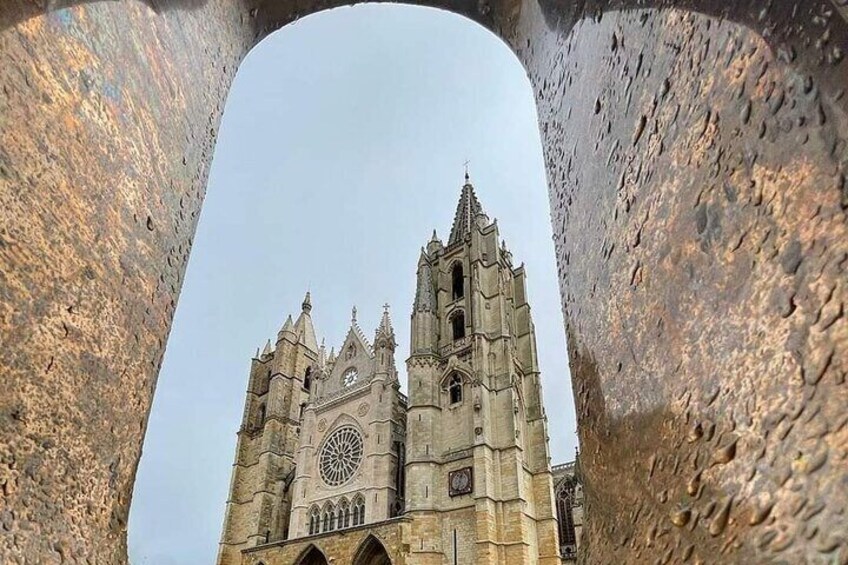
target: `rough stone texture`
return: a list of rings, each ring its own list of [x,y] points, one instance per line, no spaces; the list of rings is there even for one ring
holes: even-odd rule
[[[385,551],[393,565],[403,565],[407,563],[406,556],[409,549],[408,538],[408,521],[401,517],[375,524],[346,529],[344,535],[334,532],[309,536],[288,541],[272,543],[248,549],[244,552],[242,564],[247,565],[317,565],[329,563],[339,564],[366,565],[382,564],[380,560],[369,559],[368,546],[376,541]],[[312,560],[313,555],[320,555],[324,560]]]
[[[411,346],[407,365],[409,400],[407,416],[406,515],[412,518],[409,528],[410,564],[472,563],[476,565],[560,565],[546,417],[531,306],[526,292],[527,273],[501,237],[498,224],[487,216],[467,175],[446,246],[434,233],[418,260],[416,297],[411,318]],[[471,471],[471,490],[466,493],[450,492],[451,475],[464,469]],[[460,393],[455,400],[451,389]]]
[[[709,561],[848,562],[846,373],[848,369],[846,185],[848,7],[845,0],[677,0],[589,0],[554,3],[549,0],[458,0],[429,3],[469,16],[504,38],[527,68],[538,101],[581,436],[587,507],[585,560],[596,562]],[[124,562],[126,517],[146,419],[202,196],[224,97],[241,58],[264,35],[301,16],[334,6],[334,2],[279,0],[162,0],[80,3],[5,0],[0,8],[0,362],[4,388],[0,401],[0,555],[4,563]]]

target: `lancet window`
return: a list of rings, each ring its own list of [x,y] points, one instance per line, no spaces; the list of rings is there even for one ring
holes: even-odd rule
[[[464,296],[464,275],[462,263],[458,261],[454,265],[452,269],[452,297],[454,301]]]
[[[450,379],[448,388],[450,399],[450,404],[456,404],[462,401],[463,393],[462,377],[458,373],[454,373]]]
[[[357,496],[353,502],[353,513],[352,511],[353,520],[352,525],[356,526],[364,524],[365,512],[365,504],[364,500],[361,496]]]
[[[457,340],[461,339],[465,337],[465,319],[464,312],[459,311],[453,315],[451,319],[452,330],[453,340]]]

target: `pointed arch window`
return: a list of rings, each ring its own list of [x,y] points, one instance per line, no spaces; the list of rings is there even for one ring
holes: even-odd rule
[[[340,529],[346,528],[350,526],[350,508],[349,503],[343,499],[339,504],[337,514],[337,528]]]
[[[320,511],[317,506],[313,506],[310,512],[309,529],[309,535],[316,534],[320,532],[321,519]]]
[[[324,507],[322,514],[322,532],[328,532],[332,530],[334,526],[335,517],[334,513],[334,509],[331,503],[327,503]]]
[[[454,373],[449,382],[448,390],[451,404],[456,404],[462,402],[463,394],[463,385],[461,376],[457,373]]]
[[[352,514],[353,520],[352,526],[356,526],[364,524],[365,512],[365,504],[364,500],[361,496],[357,496],[353,502],[353,510]]]
[[[464,312],[460,310],[454,314],[451,318],[452,333],[454,341],[461,339],[465,337],[465,319]]]
[[[576,556],[577,546],[576,531],[573,510],[575,503],[575,495],[576,487],[575,483],[572,479],[568,478],[562,481],[556,488],[556,503],[558,522],[560,546],[561,555],[565,558],[573,558]]]
[[[451,274],[452,286],[452,299],[456,300],[464,296],[464,274],[462,262],[458,261],[453,265]]]

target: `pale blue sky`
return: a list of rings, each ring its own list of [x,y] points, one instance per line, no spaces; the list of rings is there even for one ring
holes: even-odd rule
[[[338,347],[348,328],[351,306],[356,303],[360,325],[372,337],[384,302],[390,303],[399,344],[397,359],[403,385],[418,253],[435,229],[446,240],[463,179],[463,162],[469,158],[472,181],[487,213],[497,220],[517,263],[526,262],[529,297],[536,326],[554,463],[572,459],[576,443],[574,410],[567,365],[542,154],[531,87],[519,62],[502,42],[477,24],[446,12],[405,6],[380,5],[338,9],[305,18],[268,38],[245,59],[231,91],[219,134],[207,195],[159,380],[134,495],[129,527],[130,554],[133,564],[214,564],[251,357],[280,327],[289,313],[296,314],[306,290],[311,288],[318,338]]]

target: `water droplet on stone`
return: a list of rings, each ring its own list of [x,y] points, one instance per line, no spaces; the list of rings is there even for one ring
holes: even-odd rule
[[[687,508],[679,509],[671,514],[671,521],[675,526],[680,527],[684,527],[688,523],[691,518],[691,509]]]
[[[717,536],[723,532],[727,525],[732,504],[734,498],[730,497],[720,508],[718,512],[711,522],[709,528],[709,533],[713,536]]]

